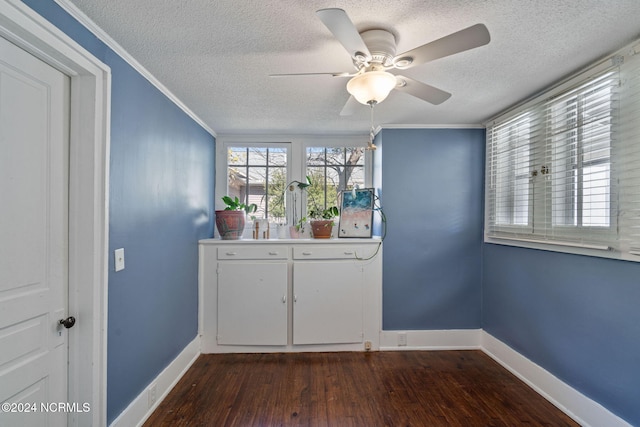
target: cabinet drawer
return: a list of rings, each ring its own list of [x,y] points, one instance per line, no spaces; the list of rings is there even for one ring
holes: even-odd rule
[[[278,246],[275,245],[271,246],[265,246],[241,247],[237,246],[229,247],[217,247],[217,259],[232,260],[230,259],[249,260],[255,260],[262,259],[260,260],[273,259],[287,259],[287,248],[284,246]]]
[[[321,247],[317,245],[312,246],[295,246],[293,249],[293,258],[297,260],[304,259],[356,259],[356,253],[360,254],[360,248],[351,246],[341,246]]]

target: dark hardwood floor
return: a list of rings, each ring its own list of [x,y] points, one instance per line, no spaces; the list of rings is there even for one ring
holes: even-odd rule
[[[407,351],[403,352],[341,353],[213,354],[201,355],[190,369],[146,422],[145,426],[448,426],[578,426],[575,422],[481,351]]]

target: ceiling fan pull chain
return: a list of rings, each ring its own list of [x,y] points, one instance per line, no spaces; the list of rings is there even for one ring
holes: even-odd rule
[[[374,117],[373,112],[376,102],[372,101],[373,102],[369,102],[371,112],[370,115],[370,135],[367,150],[374,150],[377,148],[373,143],[375,135],[374,121]]]

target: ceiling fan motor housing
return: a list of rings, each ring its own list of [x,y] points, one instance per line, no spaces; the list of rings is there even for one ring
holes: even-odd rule
[[[385,67],[392,66],[396,51],[396,41],[393,34],[385,30],[377,29],[363,31],[360,35],[368,48],[372,56],[371,64],[381,65]],[[358,62],[356,58],[354,58],[354,62]],[[360,63],[361,66],[366,64]]]

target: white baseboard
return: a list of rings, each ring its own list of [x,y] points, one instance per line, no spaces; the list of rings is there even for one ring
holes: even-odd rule
[[[491,335],[483,331],[481,335],[481,347],[484,352],[531,387],[537,392],[573,419],[583,427],[597,426],[620,427],[631,427],[631,425],[608,410],[604,407],[568,385],[538,365],[528,359]]]
[[[157,407],[195,361],[200,354],[200,339],[198,335],[191,343],[189,343],[185,348],[132,402],[110,425],[112,427],[120,427],[141,426]],[[155,403],[151,404],[149,397],[150,391],[155,385]]]
[[[468,330],[419,330],[397,331],[380,331],[380,351],[427,350],[448,350],[477,349],[481,349],[481,329],[472,329]],[[401,344],[403,335],[406,337],[406,345]]]
[[[611,412],[601,405],[584,395],[480,328],[473,330],[434,330],[380,331],[380,351],[427,350],[455,350],[478,349],[484,352],[577,422],[584,427],[598,426],[617,427],[631,427],[631,425]]]

